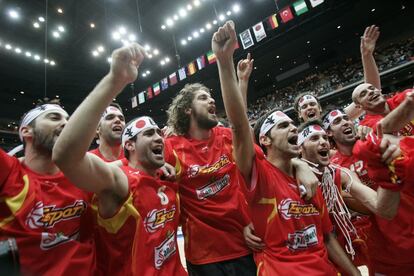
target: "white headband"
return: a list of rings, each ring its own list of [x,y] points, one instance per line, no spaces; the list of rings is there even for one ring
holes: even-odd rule
[[[104,120],[105,116],[109,113],[113,111],[118,111],[122,114],[123,114],[122,110],[121,110],[118,108],[114,106],[108,106],[103,113],[101,117],[100,122],[103,120]]]
[[[124,147],[126,142],[137,135],[141,132],[149,128],[159,128],[157,124],[153,121],[153,119],[147,116],[143,116],[134,120],[126,126],[123,132],[122,137],[122,147]]]
[[[290,122],[292,122],[292,121],[286,114],[281,111],[275,111],[266,118],[262,125],[260,129],[260,133],[259,135],[260,137],[266,135],[267,132],[276,125],[280,122],[286,120]]]
[[[341,110],[337,109],[332,111],[325,117],[325,119],[323,121],[323,125],[325,129],[328,129],[332,123],[337,117],[346,115]]]
[[[38,117],[43,114],[52,112],[56,111],[61,112],[68,116],[67,112],[61,107],[59,105],[55,104],[44,104],[42,105],[37,107],[31,110],[25,115],[19,128],[19,136],[21,141],[23,141],[22,133],[21,131],[23,127],[27,126]]]
[[[299,133],[298,138],[298,143],[297,141],[298,146],[300,146],[308,139],[312,136],[318,134],[326,134],[326,132],[318,125],[309,125]]]
[[[299,108],[301,109],[304,104],[309,104],[307,103],[313,102],[318,103],[317,99],[314,96],[310,95],[304,95],[299,101]]]

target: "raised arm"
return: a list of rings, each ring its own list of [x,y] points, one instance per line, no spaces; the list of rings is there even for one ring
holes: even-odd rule
[[[88,147],[93,139],[101,116],[105,109],[116,95],[120,93],[125,86],[135,80],[137,75],[137,67],[142,63],[144,50],[137,43],[132,45],[115,50],[112,55],[112,60],[110,72],[103,78],[76,110],[63,130],[56,143],[53,150],[53,159],[56,164],[72,182],[80,188],[100,194],[110,191],[122,198],[126,197],[128,190],[127,178],[117,166],[107,164],[94,155],[87,153]]]
[[[239,89],[242,94],[243,99],[245,107],[246,107],[246,113],[247,111],[247,101],[248,85],[250,76],[252,72],[254,59],[251,59],[251,55],[252,54],[248,53],[246,59],[242,59],[238,62],[237,67],[237,73],[238,83]]]
[[[361,38],[360,46],[361,56],[364,73],[364,79],[365,83],[369,83],[376,87],[376,88],[381,89],[381,85],[379,73],[373,54],[376,46],[376,42],[380,34],[378,26],[372,25],[365,29],[363,36]]]
[[[384,189],[380,187],[375,191],[369,187],[363,184],[355,173],[345,168],[341,168],[341,175],[342,185],[345,189],[348,188],[351,195],[360,202],[372,212],[379,216],[383,217],[387,219],[392,219],[396,215],[399,205],[400,193]]]
[[[222,95],[227,115],[233,126],[233,147],[237,165],[248,183],[250,183],[251,173],[254,155],[254,148],[252,136],[247,134],[251,132],[245,108],[245,104],[237,83],[233,60],[233,55],[235,46],[237,39],[233,21],[228,21],[214,33],[212,40],[212,49],[217,58]]]

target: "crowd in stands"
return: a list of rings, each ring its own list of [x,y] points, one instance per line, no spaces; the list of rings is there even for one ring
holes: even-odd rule
[[[319,96],[329,92],[334,91],[352,83],[359,81],[363,78],[363,72],[360,58],[350,57],[342,62],[338,62],[333,66],[322,70],[312,71],[300,81],[292,83],[288,86],[281,88],[275,88],[271,87],[265,88],[265,96],[258,99],[253,103],[248,106],[248,113],[249,119],[252,123],[267,112],[274,108],[285,109],[291,107],[296,96],[302,92],[311,91],[315,96]],[[387,70],[391,68],[410,61],[414,58],[414,38],[410,38],[396,43],[392,43],[377,49],[375,58],[380,72]]]

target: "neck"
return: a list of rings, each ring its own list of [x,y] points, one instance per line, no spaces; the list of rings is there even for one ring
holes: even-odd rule
[[[28,145],[26,145],[25,153],[25,157],[23,161],[22,162],[29,168],[33,171],[40,174],[49,175],[53,175],[59,172],[60,171],[58,167],[52,162],[51,154],[44,154],[36,150],[32,147]]]
[[[294,177],[293,165],[290,156],[284,156],[283,154],[279,153],[274,153],[270,151],[271,152],[268,152],[267,160],[273,165],[291,177]]]
[[[122,149],[121,144],[110,145],[108,142],[102,139],[101,141],[100,139],[99,150],[104,158],[110,161],[114,161],[118,159],[120,155]]]
[[[211,134],[211,129],[205,130],[207,129],[202,129],[198,126],[194,120],[191,120],[189,129],[188,134],[191,138],[198,140],[205,140],[209,138]]]
[[[157,169],[153,169],[148,167],[149,166],[145,166],[140,162],[136,159],[134,158],[130,158],[129,163],[128,161],[128,166],[135,169],[142,171],[151,176],[155,177],[156,175]]]
[[[367,114],[374,115],[384,115],[384,116],[388,114],[390,111],[389,107],[386,101],[384,104],[384,105],[381,106],[376,109],[374,109],[370,111],[366,111]]]
[[[337,150],[342,154],[347,156],[351,156],[352,154],[354,144],[351,145],[339,144],[337,142],[336,146]]]

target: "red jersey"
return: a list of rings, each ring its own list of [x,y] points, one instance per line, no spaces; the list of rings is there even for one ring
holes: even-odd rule
[[[98,147],[94,149],[89,151],[89,153],[91,153],[97,156],[103,160],[103,161],[108,162],[112,162],[117,160],[109,160],[104,157],[99,149],[99,147]],[[117,159],[118,160],[122,160],[125,158],[124,153],[124,152],[125,151],[121,150],[119,155]],[[125,164],[124,161],[123,162],[123,164]]]
[[[397,93],[397,94],[390,98],[386,100],[386,102],[391,112],[393,110],[397,107],[403,102],[405,98],[407,93],[412,91],[412,89],[407,89],[402,92]],[[384,117],[383,115],[373,114],[367,114],[364,118],[360,123],[360,125],[362,125],[367,126],[371,128],[376,132],[376,126],[379,121]],[[403,129],[402,129],[396,133],[394,133],[394,135],[399,136],[410,136],[414,135],[414,120],[405,125]]]
[[[384,219],[374,215],[371,218],[372,226],[369,231],[367,243],[372,264],[376,272],[388,275],[405,275],[406,272],[414,270],[414,242],[414,217],[411,210],[414,203],[414,197],[410,191],[412,185],[405,185],[401,192],[400,203],[397,215],[391,220]],[[367,178],[368,172],[368,167],[365,162],[358,159],[354,156],[347,156],[343,155],[338,151],[331,161],[355,171],[359,176],[362,181]],[[359,151],[363,152],[364,148],[362,143],[355,143],[354,147],[354,151]],[[369,183],[375,191],[378,186],[375,182],[371,181]]]
[[[324,234],[330,233],[333,229],[323,197],[319,189],[312,201],[306,201],[301,198],[295,179],[287,175],[269,162],[257,148],[252,173],[251,191],[246,191],[248,199],[256,234],[265,242],[265,249],[260,252],[255,252],[255,258],[258,268],[258,275],[337,275],[337,271],[328,258],[328,253],[324,243]]]
[[[54,175],[42,175],[34,172],[15,158],[7,155],[4,151],[0,149],[0,195],[2,199],[0,203],[0,240],[12,237],[16,238],[20,259],[21,271],[22,275],[83,275],[94,272],[95,264],[95,249],[92,237],[92,230],[90,222],[92,217],[89,206],[90,196],[75,186],[60,172]]]
[[[197,140],[182,136],[171,136],[166,139],[166,161],[176,167],[179,185],[180,196],[182,200],[181,215],[185,244],[186,259],[193,264],[203,264],[217,262],[236,258],[251,254],[246,245],[243,235],[243,227],[249,224],[247,212],[247,204],[240,189],[242,177],[237,169],[232,153],[232,137],[231,130],[223,127],[214,127],[208,140]]]
[[[176,234],[179,221],[180,208],[179,204],[178,189],[175,183],[158,180],[140,171],[124,165],[122,168],[128,178],[130,193],[127,199],[114,216],[107,218],[98,217],[98,223],[101,237],[97,248],[103,250],[102,254],[98,254],[98,262],[101,275],[187,275],[181,263],[176,240]]]

